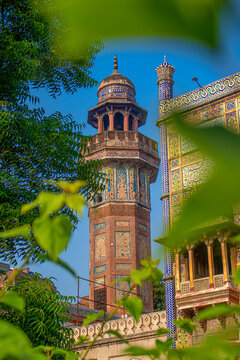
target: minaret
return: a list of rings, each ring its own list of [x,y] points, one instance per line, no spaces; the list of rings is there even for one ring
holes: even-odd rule
[[[145,124],[147,111],[137,105],[135,97],[135,88],[132,82],[126,77],[121,75],[118,70],[117,58],[114,57],[114,70],[112,74],[101,81],[97,90],[98,98],[98,105],[88,111],[88,123],[98,130],[98,134],[93,136],[89,148],[89,154],[84,157],[88,160],[102,159],[101,170],[107,175],[107,181],[105,190],[89,207],[90,233],[90,281],[89,306],[96,309],[103,309],[111,312],[114,308],[115,300],[119,300],[128,289],[128,284],[120,280],[129,275],[130,271],[139,267],[141,259],[149,257],[151,253],[150,220],[151,205],[150,200],[150,183],[155,182],[158,171],[159,161],[157,143],[138,132],[138,128]],[[152,284],[146,283],[142,288],[135,291],[143,299],[145,312],[153,311]],[[102,303],[108,304],[105,308]],[[110,285],[115,281],[115,285]]]
[[[163,229],[164,235],[168,233],[169,229],[170,219],[169,187],[169,177],[168,158],[167,135],[166,123],[160,125],[160,147],[162,182],[162,193],[163,223]],[[166,305],[167,323],[167,328],[171,329],[169,335],[175,339],[175,332],[176,330],[174,322],[176,316],[174,283],[173,272],[173,257],[169,248],[165,247],[164,250],[165,288]],[[173,97],[173,87],[174,81],[172,80],[175,68],[166,62],[166,56],[164,56],[164,61],[156,70],[158,78],[157,83],[159,87],[159,104],[160,104]]]

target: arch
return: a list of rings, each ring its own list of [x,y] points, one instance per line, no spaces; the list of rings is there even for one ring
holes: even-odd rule
[[[105,114],[103,117],[103,131],[108,131],[109,129],[109,118],[108,114]]]
[[[130,114],[129,117],[129,131],[133,131],[134,130],[133,127],[133,119],[134,121],[133,115]]]
[[[124,118],[122,114],[123,113],[118,112],[116,114],[115,112],[114,119],[114,130],[123,131],[124,129]]]
[[[106,200],[113,199],[114,199],[114,169],[109,167],[110,168],[107,168],[105,172],[106,174],[107,180],[105,192],[106,192]]]
[[[221,245],[218,239],[215,239],[213,242],[213,249],[214,267],[214,275],[223,274],[223,265],[222,260]]]
[[[206,244],[203,242],[201,242],[197,244],[194,249],[194,279],[209,277],[208,257],[207,248]]]

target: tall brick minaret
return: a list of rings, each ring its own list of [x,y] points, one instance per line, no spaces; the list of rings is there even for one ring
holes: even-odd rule
[[[104,193],[100,194],[94,203],[89,206],[90,234],[90,281],[89,306],[96,309],[103,308],[108,311],[112,311],[116,300],[120,298],[128,288],[128,283],[119,281],[129,274],[131,270],[139,267],[141,259],[148,257],[151,253],[150,222],[151,205],[150,200],[150,183],[155,182],[158,171],[159,161],[157,143],[138,132],[138,128],[146,122],[147,111],[137,105],[135,97],[135,87],[129,79],[118,72],[117,58],[114,57],[114,70],[112,74],[100,82],[98,89],[98,105],[88,111],[88,123],[98,130],[98,134],[93,136],[89,148],[89,153],[85,160],[102,159],[102,170],[106,175],[108,179]],[[144,312],[150,312],[153,308],[152,289],[150,284],[146,284],[143,288],[136,290],[142,298],[144,303]],[[113,280],[117,283],[111,287]],[[107,304],[104,308],[103,303]]]

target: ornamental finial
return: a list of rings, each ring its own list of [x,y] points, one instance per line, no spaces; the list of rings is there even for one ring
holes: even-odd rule
[[[166,63],[166,55],[164,55],[164,63]]]
[[[114,56],[114,71],[118,71],[118,63],[117,56]]]

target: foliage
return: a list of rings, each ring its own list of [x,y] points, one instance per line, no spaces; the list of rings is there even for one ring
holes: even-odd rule
[[[83,155],[87,150],[89,138],[82,136],[82,126],[76,123],[70,115],[63,115],[59,112],[50,115],[46,114],[43,108],[37,107],[39,100],[34,89],[45,88],[50,95],[54,98],[64,92],[72,94],[81,87],[88,87],[96,84],[91,75],[90,69],[93,64],[95,56],[102,47],[99,43],[90,43],[83,56],[73,59],[66,53],[59,55],[54,51],[53,35],[57,33],[59,25],[62,31],[65,27],[64,22],[60,24],[57,12],[51,23],[41,14],[34,0],[5,0],[1,2],[0,24],[1,28],[0,35],[0,97],[1,101],[0,120],[0,141],[1,145],[0,158],[0,230],[10,229],[19,224],[31,223],[39,213],[35,210],[24,215],[20,215],[20,207],[25,203],[33,201],[41,191],[60,191],[56,188],[45,182],[49,179],[74,181],[80,178],[87,181],[86,187],[80,190],[87,196],[95,196],[102,187],[101,183],[102,175],[98,172],[99,162],[83,162]],[[0,243],[0,257],[4,260],[16,264],[16,258],[23,258],[30,254],[35,261],[40,250],[34,239],[30,242],[21,237],[13,238]],[[71,223],[76,225],[77,219],[70,207],[67,213],[71,219]],[[44,0],[42,4],[49,6],[49,0]]]
[[[57,0],[54,5],[46,10],[51,18],[58,9],[63,9],[64,17],[70,20],[71,26],[63,35],[60,42],[56,39],[60,51],[70,51],[73,55],[77,55],[86,45],[90,41],[94,39],[142,36],[174,36],[188,38],[200,41],[206,44],[213,46],[217,45],[217,28],[218,24],[217,17],[220,12],[231,1],[225,0],[163,0],[159,1],[149,0],[147,2],[142,0],[122,0],[120,7],[118,3],[114,4],[110,0],[106,0],[102,3],[97,0],[93,0],[91,8],[87,2],[73,0],[69,1]]]
[[[153,284],[153,307],[154,311],[160,311],[165,310],[165,286],[163,282],[159,282],[158,284]]]
[[[68,319],[68,302],[72,301],[73,297],[68,297],[62,296],[59,292],[55,290],[55,286],[50,278],[44,278],[38,273],[19,275],[15,284],[10,286],[7,293],[11,290],[12,291],[23,299],[25,304],[25,311],[23,312],[18,309],[10,307],[5,304],[0,304],[1,319],[7,321],[23,331],[29,338],[33,346],[43,345],[53,347],[61,347],[65,349],[70,349],[72,345],[72,330],[63,326]]]

